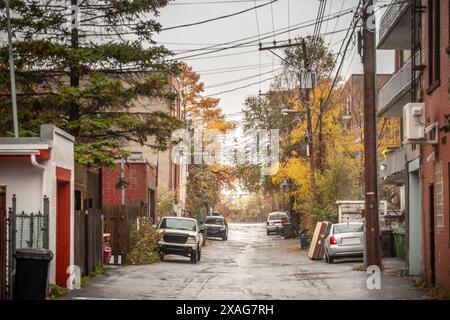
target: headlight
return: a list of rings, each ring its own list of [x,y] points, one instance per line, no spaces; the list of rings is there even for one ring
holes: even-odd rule
[[[186,244],[196,244],[196,238],[193,236],[189,236],[186,242]]]

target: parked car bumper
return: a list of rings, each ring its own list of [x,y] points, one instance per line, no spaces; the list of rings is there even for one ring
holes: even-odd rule
[[[283,229],[283,226],[281,225],[271,225],[267,226],[267,231],[271,233],[271,232],[275,232],[279,231]]]
[[[224,237],[226,234],[226,230],[221,230],[219,229],[215,230],[207,229],[206,235],[208,236],[206,237]]]
[[[328,254],[329,256],[336,257],[342,257],[359,256],[363,256],[364,252],[364,246],[362,245],[354,245],[348,246],[336,245],[332,245],[327,248]]]
[[[162,241],[161,240],[158,244],[160,252],[164,254],[172,254],[186,256],[190,256],[193,251],[194,253],[197,249],[197,244],[185,244],[169,243]]]

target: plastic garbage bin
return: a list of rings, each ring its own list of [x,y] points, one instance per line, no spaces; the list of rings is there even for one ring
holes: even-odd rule
[[[303,229],[300,232],[299,239],[300,237],[300,243],[301,249],[307,249],[308,247],[308,239],[307,230]]]
[[[394,257],[395,255],[394,241],[394,237],[392,231],[381,231],[381,243],[383,255],[385,257]]]
[[[405,259],[405,231],[403,230],[394,230],[393,233],[395,241],[395,252],[397,257],[401,259]]]
[[[45,300],[47,294],[48,274],[49,264],[53,257],[53,253],[51,251],[43,249],[17,249],[14,256],[16,260],[16,270],[13,293],[13,300]]]

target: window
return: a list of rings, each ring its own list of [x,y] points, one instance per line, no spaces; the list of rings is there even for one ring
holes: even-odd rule
[[[435,164],[435,177],[436,181],[435,185],[436,191],[435,189],[436,201],[435,209],[436,213],[436,226],[438,227],[442,227],[444,226],[443,215],[444,207],[443,200],[443,178],[442,165],[441,161],[437,161]]]
[[[428,93],[430,93],[439,85],[440,79],[440,1],[428,0],[428,4],[427,8],[428,12],[428,84],[429,86]]]

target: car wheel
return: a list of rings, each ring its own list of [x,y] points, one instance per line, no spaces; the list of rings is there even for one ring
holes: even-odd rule
[[[328,262],[329,264],[333,264],[334,260],[334,257],[328,256]]]
[[[267,235],[270,235],[270,233],[267,229]]]
[[[164,253],[159,253],[159,255],[160,261],[164,261]]]
[[[328,263],[328,256],[329,255],[325,254],[325,262]]]
[[[190,258],[191,263],[192,263],[196,264],[198,260],[196,259],[198,259],[197,255],[198,249],[197,250],[192,252]]]

